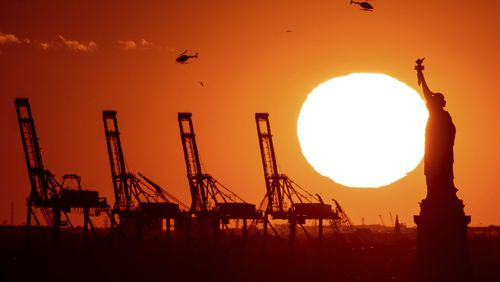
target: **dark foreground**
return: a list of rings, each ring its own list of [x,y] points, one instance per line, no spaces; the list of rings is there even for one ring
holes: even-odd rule
[[[413,231],[401,234],[366,232],[360,235],[362,240],[345,240],[341,238],[325,238],[322,244],[301,238],[291,247],[289,241],[284,239],[268,239],[265,243],[258,237],[250,237],[245,241],[239,238],[221,236],[217,242],[197,240],[189,241],[174,237],[169,245],[161,239],[140,241],[133,240],[111,240],[104,234],[93,237],[85,242],[81,237],[67,234],[57,243],[52,242],[47,232],[35,232],[29,245],[27,242],[23,228],[7,227],[0,227],[0,281],[90,281],[94,282],[107,281],[411,281],[412,267],[415,255],[415,236]],[[476,281],[500,281],[500,234],[470,233],[470,254],[474,269]]]

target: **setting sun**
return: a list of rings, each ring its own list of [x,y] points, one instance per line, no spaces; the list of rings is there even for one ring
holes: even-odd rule
[[[297,125],[297,132],[303,155],[317,172],[344,186],[360,188],[376,188],[390,184],[404,177],[420,163],[424,153],[425,129],[428,113],[423,101],[417,92],[405,84],[387,75],[371,73],[354,73],[346,76],[337,77],[320,84],[310,93],[302,106]]]

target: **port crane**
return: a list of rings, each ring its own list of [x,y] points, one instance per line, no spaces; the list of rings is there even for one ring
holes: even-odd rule
[[[166,239],[170,240],[170,232],[171,220],[181,219],[186,214],[180,210],[179,206],[187,208],[185,204],[169,193],[162,187],[140,173],[134,174],[127,171],[121,141],[117,118],[117,111],[105,110],[103,113],[103,121],[112,179],[115,200],[111,212],[111,232],[113,236],[117,225],[119,233],[125,236],[132,233],[134,228],[138,239],[144,238],[144,227],[147,227],[150,234],[155,235],[161,233],[163,219],[166,223]]]
[[[263,229],[264,237],[267,233],[267,226],[270,222],[269,217],[273,219],[281,219],[288,220],[290,227],[290,239],[293,243],[295,239],[297,225],[301,226],[307,236],[310,237],[303,225],[307,219],[313,219],[319,221],[318,237],[321,242],[323,235],[323,220],[328,220],[336,224],[341,219],[337,210],[332,209],[331,205],[325,204],[319,195],[314,196],[291,180],[287,175],[279,173],[275,154],[268,113],[256,113],[255,116],[259,143],[264,171],[264,175],[266,188],[266,195],[260,206],[265,212],[264,228]]]
[[[355,233],[356,229],[350,218],[349,218],[347,214],[336,199],[332,199],[335,205],[335,209],[337,212],[339,216],[338,220],[337,220],[331,223],[333,224],[334,228],[337,233]]]
[[[260,213],[256,211],[256,208],[254,204],[247,203],[232,191],[225,187],[212,176],[203,172],[201,167],[198,149],[192,119],[192,113],[178,113],[178,119],[185,160],[190,191],[192,201],[190,209],[190,214],[195,216],[197,220],[211,223],[214,229],[215,235],[219,231],[221,222],[229,230],[227,225],[231,219],[243,219],[243,236],[246,238],[248,230],[247,219],[256,219],[260,217]]]
[[[33,218],[38,226],[44,225],[53,228],[53,238],[58,240],[61,226],[66,225],[72,226],[68,213],[73,209],[83,209],[84,213],[84,237],[88,238],[88,228],[89,224],[93,228],[92,222],[90,218],[90,211],[95,210],[97,215],[99,210],[107,210],[108,206],[106,198],[99,197],[98,191],[82,190],[80,184],[80,177],[73,174],[69,175],[63,177],[63,182],[61,183],[56,179],[54,174],[44,167],[39,141],[28,98],[15,98],[15,104],[18,120],[25,156],[30,184],[30,191],[27,201],[27,217],[26,221],[28,237]],[[63,185],[66,180],[71,178],[78,180],[78,187],[74,188]],[[61,221],[61,214],[64,214],[66,221]]]

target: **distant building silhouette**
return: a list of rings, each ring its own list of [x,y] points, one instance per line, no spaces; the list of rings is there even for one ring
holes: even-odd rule
[[[394,233],[399,234],[401,233],[401,227],[400,225],[398,216],[396,214],[396,217],[394,227]]]

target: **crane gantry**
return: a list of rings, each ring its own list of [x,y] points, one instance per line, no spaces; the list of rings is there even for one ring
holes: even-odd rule
[[[161,232],[162,222],[164,218],[166,222],[166,235],[168,240],[170,237],[170,229],[171,219],[177,219],[183,217],[184,213],[179,209],[179,205],[186,208],[188,207],[153,181],[141,174],[136,175],[127,171],[123,152],[118,124],[116,111],[103,111],[103,116],[104,128],[109,159],[115,200],[111,213],[111,226],[112,234],[118,220],[119,230],[123,231],[129,228],[137,228],[136,232],[138,238],[142,238],[144,225],[150,226],[150,230]]]
[[[53,235],[56,240],[59,236],[60,228],[63,224],[61,220],[61,214],[65,215],[67,225],[72,226],[68,213],[73,209],[83,209],[84,213],[84,237],[87,238],[88,234],[88,225],[93,226],[90,217],[90,210],[107,210],[108,206],[107,202],[105,198],[100,198],[97,191],[82,190],[79,183],[80,177],[73,174],[64,176],[62,184],[57,180],[52,172],[44,167],[39,141],[33,118],[29,101],[27,98],[15,98],[15,104],[28,173],[30,184],[30,191],[27,201],[27,218],[26,223],[29,235],[32,217],[38,225],[45,224],[53,229]],[[74,178],[78,179],[78,188],[64,186],[64,181],[68,178]],[[39,219],[37,214],[42,216],[43,224]]]
[[[225,225],[232,219],[243,219],[243,236],[247,237],[247,220],[259,218],[260,214],[257,212],[254,204],[247,203],[234,193],[220,183],[212,176],[203,172],[200,161],[192,119],[192,113],[178,113],[178,119],[185,160],[190,191],[192,202],[191,201],[190,214],[201,220],[207,220],[213,222],[216,232],[220,227],[221,222]]]
[[[320,196],[315,197],[290,179],[287,175],[279,173],[271,131],[268,113],[256,113],[255,116],[259,143],[264,171],[264,175],[266,188],[266,195],[261,205],[264,210],[265,219],[264,224],[264,234],[266,234],[270,216],[274,219],[283,219],[288,220],[290,227],[290,238],[292,241],[295,239],[297,223],[301,228],[307,219],[315,219],[319,221],[318,237],[321,240],[323,236],[323,220],[328,220],[332,223],[336,223],[340,219],[338,211],[332,209],[332,206],[324,203]],[[303,229],[309,238],[309,234]]]

